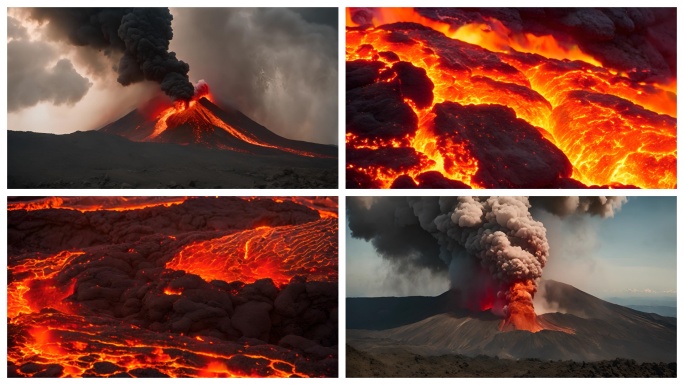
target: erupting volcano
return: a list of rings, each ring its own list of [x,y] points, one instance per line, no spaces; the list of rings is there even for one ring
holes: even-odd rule
[[[544,223],[553,223],[552,231],[557,234],[569,230],[555,221],[566,221],[572,226],[583,223],[585,216],[614,217],[628,199],[621,197],[348,197],[347,204],[350,239],[347,243],[347,276],[353,291],[363,295],[347,297],[347,376],[449,377],[454,376],[558,376],[604,376],[602,364],[581,365],[572,373],[574,362],[540,366],[553,370],[545,372],[537,367],[540,360],[591,361],[626,359],[647,362],[676,362],[676,319],[644,313],[601,300],[566,284],[542,278],[542,271],[552,257],[565,254],[551,247]],[[632,361],[629,368],[621,367],[614,372],[626,376],[672,376],[676,369],[676,363],[641,366]],[[435,296],[402,295],[383,297],[363,294],[386,290],[402,293],[439,287],[443,294]],[[451,370],[427,370],[437,361],[453,362]],[[359,245],[354,238],[370,243],[370,249]],[[665,248],[674,255],[675,244],[668,244]],[[639,203],[650,209],[655,202]],[[382,263],[368,261],[374,257],[382,259]]]
[[[120,135],[134,141],[173,143],[184,145],[193,144],[211,148],[234,151],[250,154],[273,155],[286,153],[313,158],[336,158],[336,151],[335,147],[287,139],[277,135],[254,122],[234,109],[224,109],[217,106],[206,82],[200,81],[195,87],[194,96],[189,100],[178,99],[170,105],[163,103],[158,107],[161,111],[155,111],[148,115],[136,109],[119,120],[99,129],[103,132]]]
[[[347,180],[348,188],[576,188],[592,186],[654,188],[676,188],[677,147],[676,100],[676,9],[521,9],[477,8],[455,9],[347,8],[346,56],[347,120],[346,128]]]
[[[8,67],[8,187],[14,188],[338,188],[338,97],[337,8],[221,8],[9,8]]]
[[[337,239],[336,198],[296,197],[263,198],[107,197],[58,197],[50,198],[9,198],[8,318],[8,377],[336,377],[337,373]],[[311,207],[325,207],[323,214]]]

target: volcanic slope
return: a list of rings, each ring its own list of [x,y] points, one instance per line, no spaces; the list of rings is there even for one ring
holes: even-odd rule
[[[151,118],[136,110],[97,131],[80,132],[64,135],[41,134],[29,132],[8,132],[8,187],[13,188],[332,188],[337,187],[337,146],[319,144],[287,139],[277,135],[236,110],[219,107],[203,97],[183,109],[172,108],[169,113]]]
[[[547,302],[555,305],[561,312],[538,315],[541,322],[571,329],[571,333],[548,330],[532,333],[525,331],[500,332],[499,327],[501,319],[487,312],[477,314],[455,310],[458,294],[451,291],[436,297],[373,298],[348,298],[347,303],[347,343],[356,349],[371,354],[400,349],[424,356],[459,354],[468,356],[485,355],[499,358],[588,361],[611,360],[617,358],[632,359],[641,362],[676,362],[676,319],[638,311],[603,301],[569,285],[553,281],[542,281],[540,291],[545,291]]]
[[[310,157],[337,157],[336,147],[283,138],[255,122],[236,109],[219,107],[204,97],[197,101],[191,101],[187,108],[170,109],[156,120],[148,117],[136,109],[120,119],[101,128],[100,131],[119,135],[134,141],[147,141],[182,144],[196,144],[211,148],[224,149],[255,154],[274,154],[285,152]]]

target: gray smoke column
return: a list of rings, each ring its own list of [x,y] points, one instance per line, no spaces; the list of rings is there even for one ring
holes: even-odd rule
[[[535,320],[531,300],[536,290],[536,281],[540,278],[550,253],[544,224],[534,219],[530,211],[533,207],[549,211],[557,215],[584,214],[610,216],[627,200],[613,197],[497,197],[349,197],[347,204],[349,226],[352,237],[364,239],[372,243],[379,255],[391,262],[402,273],[408,274],[421,269],[428,269],[435,274],[448,274],[452,287],[461,293],[462,301],[461,306],[476,310],[490,309],[513,320],[515,327],[533,331],[542,330]],[[518,314],[511,316],[512,311]]]
[[[173,36],[171,25],[173,17],[167,8],[35,8],[28,11],[29,18],[42,23],[48,22],[47,33],[50,38],[68,42],[73,45],[90,47],[101,51],[109,56],[116,52],[123,53],[117,67],[119,84],[127,85],[145,80],[150,80],[159,83],[163,91],[174,99],[188,100],[193,97],[194,89],[188,78],[189,65],[177,59],[174,52],[169,52],[169,43]]]

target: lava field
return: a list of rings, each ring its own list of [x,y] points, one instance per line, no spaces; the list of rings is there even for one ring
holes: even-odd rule
[[[675,188],[677,152],[676,93],[676,14],[675,8],[583,9],[425,8],[347,9],[346,54],[346,175],[347,188]]]
[[[336,198],[132,197],[86,197],[8,198],[8,377],[337,377],[338,365],[338,227]]]

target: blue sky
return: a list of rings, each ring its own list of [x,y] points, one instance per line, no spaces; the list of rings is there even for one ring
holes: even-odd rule
[[[535,218],[545,224],[550,247],[550,255],[542,277],[567,283],[598,297],[672,297],[676,295],[676,197],[630,197],[613,218],[603,218],[584,215],[576,215],[560,218],[547,213],[535,213]],[[438,295],[449,289],[448,280],[435,277],[426,272],[419,272],[409,278],[392,272],[392,266],[378,256],[371,245],[365,241],[351,238],[347,227],[346,239],[347,257],[346,263],[347,297],[370,296]]]

